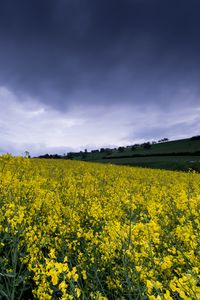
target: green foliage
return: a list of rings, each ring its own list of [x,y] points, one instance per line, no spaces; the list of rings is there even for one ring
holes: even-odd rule
[[[122,147],[122,146],[118,148],[118,152],[124,152],[125,151],[125,147]]]

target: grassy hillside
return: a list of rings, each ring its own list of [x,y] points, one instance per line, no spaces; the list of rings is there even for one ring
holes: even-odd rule
[[[136,157],[114,158],[104,159],[95,162],[120,165],[135,166],[156,169],[177,170],[183,171],[187,171],[191,169],[200,172],[200,156],[175,156],[177,155],[171,156],[152,156]]]
[[[186,171],[190,169],[193,169],[200,172],[200,140],[182,139],[179,140],[164,142],[151,145],[149,149],[145,149],[145,147],[141,145],[133,150],[131,147],[124,148],[124,151],[115,150],[95,153],[90,152],[86,154],[84,158],[81,155],[74,157],[74,159],[105,163],[108,163],[124,165],[137,166],[155,168],[175,170],[181,170]]]
[[[122,165],[136,166],[154,168],[160,169],[177,170],[187,171],[191,169],[200,172],[200,136],[196,136],[196,137],[171,141],[167,141],[165,139],[157,143],[151,143],[147,142],[142,144],[136,144],[131,146],[123,147],[119,147],[118,149],[102,148],[99,150],[93,150],[89,152],[87,150],[78,152],[71,152],[64,156],[58,155],[48,155],[48,154],[38,157],[41,158],[47,158],[54,159],[59,158],[66,159],[87,161],[91,162],[108,163]]]
[[[144,149],[143,147],[139,147],[138,149],[133,150],[129,149],[125,149],[125,151],[121,153],[117,152],[112,153],[109,157],[118,157],[123,155],[124,156],[143,155],[158,155],[162,154],[181,153],[193,153],[199,151],[200,151],[200,140],[180,139],[182,140],[178,140],[160,143],[152,145],[150,149]]]

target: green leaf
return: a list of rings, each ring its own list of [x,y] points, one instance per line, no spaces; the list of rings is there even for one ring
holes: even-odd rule
[[[15,273],[5,273],[7,274],[0,273],[1,276],[12,278],[16,277],[17,274]]]
[[[7,298],[5,299],[9,299],[8,295],[3,291],[3,286],[0,285],[0,295],[1,295],[5,297]]]

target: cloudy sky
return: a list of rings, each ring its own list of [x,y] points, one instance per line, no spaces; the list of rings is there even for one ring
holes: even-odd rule
[[[189,137],[200,133],[200,0],[194,0],[16,0],[0,0],[0,153],[9,152],[20,154],[27,150],[34,155],[46,153],[61,153],[85,149],[93,149],[105,146],[115,146],[132,144],[149,140],[155,140],[165,137],[172,139]]]

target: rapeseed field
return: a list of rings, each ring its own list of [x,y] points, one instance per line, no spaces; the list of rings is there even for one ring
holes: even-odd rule
[[[191,172],[187,173],[124,167],[60,160],[32,160],[3,154],[0,159],[0,299],[16,300],[21,299],[94,299],[98,300],[115,299],[122,300],[129,299],[186,299],[200,299],[200,281],[199,277],[200,257],[200,175]]]

